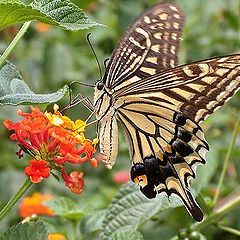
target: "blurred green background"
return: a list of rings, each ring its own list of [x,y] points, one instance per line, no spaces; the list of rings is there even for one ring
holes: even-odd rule
[[[107,26],[76,32],[72,32],[50,27],[45,32],[37,22],[33,23],[22,40],[13,51],[10,59],[19,69],[23,77],[34,92],[41,93],[53,92],[64,85],[76,80],[91,84],[100,78],[97,63],[86,40],[87,33],[92,32],[91,41],[101,64],[102,69],[104,69],[104,60],[109,57],[129,24],[145,9],[160,1],[148,0],[133,1],[129,0],[120,0],[74,1],[79,6],[93,19]],[[198,1],[178,0],[177,2],[185,12],[186,18],[179,56],[179,64],[191,62],[211,57],[236,53],[240,53],[240,0],[204,0]],[[107,207],[120,186],[112,180],[114,173],[120,170],[128,170],[130,166],[127,144],[120,132],[119,156],[115,166],[111,172],[101,165],[94,169],[86,165],[82,166],[84,170],[85,187],[83,193],[79,196],[74,196],[64,185],[57,182],[52,178],[34,187],[34,191],[48,192],[58,196],[67,196],[77,201],[81,204],[92,204],[97,210]],[[202,171],[211,171],[211,181],[207,183],[202,192],[204,197],[212,198],[222,168],[223,162],[233,129],[237,115],[240,109],[240,95],[238,94],[220,110],[208,119],[203,125],[211,150],[207,157],[209,162],[208,169],[201,167]],[[8,139],[9,134],[1,124],[0,132],[1,136],[0,147],[1,154],[0,165],[0,206],[4,205],[9,198],[15,193],[25,178],[23,170],[27,163],[24,159],[19,160],[16,156],[17,145]],[[176,234],[179,229],[188,225],[192,221],[182,207],[162,212],[154,219],[143,226],[142,231],[145,239],[168,239]],[[232,156],[222,192],[223,197],[239,187],[239,176],[240,168],[239,160],[240,154],[239,150],[240,134],[237,140],[237,145]],[[5,49],[15,35],[20,26],[14,26],[0,32],[0,53]],[[238,238],[212,226],[205,229],[204,234],[209,239],[224,240]],[[83,105],[78,105],[69,111],[73,118],[85,119],[90,114]],[[240,229],[240,209],[236,209],[226,220],[231,226]],[[7,226],[16,223],[18,218],[16,210],[11,212],[1,225],[0,230],[6,229]],[[1,122],[7,118],[16,119],[14,107],[1,107]],[[76,86],[73,93],[81,92],[93,99],[93,89]],[[88,133],[93,138],[96,131],[93,126]],[[69,101],[67,96],[60,104],[64,107]],[[97,234],[88,239],[100,239]],[[196,180],[201,183],[201,178]]]

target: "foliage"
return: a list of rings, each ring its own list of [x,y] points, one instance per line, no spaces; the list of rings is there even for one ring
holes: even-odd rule
[[[44,203],[55,211],[55,217],[38,217],[25,224],[17,224],[20,220],[14,208],[0,224],[0,239],[25,239],[20,236],[31,236],[27,239],[46,239],[47,233],[58,232],[70,238],[74,239],[154,239],[224,239],[233,240],[238,239],[240,226],[239,219],[239,208],[230,209],[228,204],[239,205],[239,159],[240,153],[237,147],[231,151],[225,179],[221,187],[220,198],[213,211],[214,199],[227,150],[235,143],[238,147],[240,136],[238,130],[235,141],[230,145],[234,128],[237,124],[236,116],[239,109],[239,94],[212,116],[202,125],[211,149],[207,157],[207,165],[198,168],[197,177],[191,186],[196,194],[201,193],[198,198],[207,216],[204,223],[194,224],[179,202],[173,197],[169,199],[162,194],[153,200],[146,199],[132,183],[120,186],[112,180],[114,171],[126,169],[130,167],[127,145],[120,134],[120,151],[115,168],[111,172],[102,166],[90,171],[90,167],[84,166],[86,187],[80,196],[74,196],[54,180],[47,181],[33,187],[35,191],[50,192],[57,197],[53,200]],[[98,66],[86,40],[86,34],[90,31],[85,29],[91,27],[91,41],[100,60],[101,69],[104,69],[104,59],[108,58],[128,25],[145,9],[158,1],[156,0],[144,1],[119,0],[113,1],[107,0],[65,1],[51,0],[29,1],[5,0],[0,2],[0,41],[0,52],[4,52],[6,48],[20,29],[16,24],[35,20],[13,48],[6,57],[9,61],[0,62],[0,105],[9,104],[1,107],[1,121],[10,118],[14,120],[13,111],[15,107],[9,105],[39,104],[43,107],[48,103],[59,102],[63,107],[69,102],[66,85],[76,79],[92,85],[99,76]],[[179,56],[179,64],[206,58],[240,52],[240,41],[239,0],[188,1],[176,0],[185,12],[186,18]],[[0,162],[0,199],[2,208],[20,185],[21,172],[25,164],[15,157],[16,146],[9,142],[7,132],[1,128],[1,136],[0,149],[2,158]],[[69,112],[73,118],[87,118],[89,112],[80,104]],[[72,94],[81,93],[92,98],[94,90],[74,85]],[[51,24],[42,29],[41,22]],[[96,132],[94,126],[88,133]],[[32,235],[25,235],[31,231]],[[16,14],[10,14],[14,10]]]

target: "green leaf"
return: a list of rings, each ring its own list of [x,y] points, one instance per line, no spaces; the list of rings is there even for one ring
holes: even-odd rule
[[[142,234],[131,226],[126,226],[124,227],[123,227],[119,229],[113,234],[111,239],[114,240],[121,240],[125,239],[130,240],[143,240],[143,238]]]
[[[95,232],[101,229],[102,223],[104,219],[106,214],[106,210],[99,210],[90,215],[85,216],[81,221],[81,233],[84,235]]]
[[[28,223],[23,224],[19,223],[19,224],[13,226],[4,233],[0,238],[0,240],[43,240],[47,240],[47,236],[48,236],[47,230],[43,223],[39,222],[34,222],[26,224]]]
[[[148,199],[140,192],[139,187],[134,184],[130,182],[122,187],[114,198],[108,209],[104,220],[102,226],[102,231],[101,235],[103,239],[112,239],[112,236],[122,227],[131,225],[132,229],[136,229],[146,221],[161,211],[168,208],[172,208],[181,205],[181,202],[175,197],[171,197],[169,202],[167,197],[163,194],[159,194],[155,199]]]
[[[85,207],[82,207],[75,203],[70,199],[65,197],[61,197],[52,200],[46,201],[43,204],[53,210],[55,215],[62,216],[68,219],[73,220],[78,220],[82,218],[88,211],[89,210]]]
[[[10,25],[22,22],[32,21],[36,20],[52,25],[58,26],[68,30],[77,30],[86,29],[95,26],[99,26],[102,25],[92,20],[88,17],[85,14],[77,5],[68,0],[37,0],[33,1],[30,5],[26,5],[18,0],[5,0],[0,2],[0,30]]]
[[[57,92],[49,94],[36,94],[30,90],[27,84],[23,81],[21,76],[17,68],[12,64],[8,62],[7,62],[1,67],[0,72],[0,105],[15,105],[24,104],[51,103],[56,102],[62,98],[64,97],[68,90],[68,86],[64,86],[63,88],[58,90]]]

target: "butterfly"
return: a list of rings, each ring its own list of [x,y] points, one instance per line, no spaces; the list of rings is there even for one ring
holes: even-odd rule
[[[203,213],[189,189],[191,179],[196,177],[196,167],[200,164],[205,164],[205,156],[209,148],[204,136],[203,130],[199,124],[222,105],[237,92],[240,86],[240,54],[213,58],[185,65],[177,66],[177,56],[180,38],[184,22],[184,12],[174,3],[160,3],[147,10],[128,28],[111,57],[105,71],[104,77],[95,83],[94,106],[97,120],[100,125],[99,139],[100,143],[100,152],[103,157],[103,162],[107,168],[112,169],[118,153],[118,124],[122,128],[129,146],[131,165],[131,180],[140,187],[141,192],[148,198],[154,198],[158,193],[165,192],[167,196],[177,195],[193,218],[197,221],[203,220]]]

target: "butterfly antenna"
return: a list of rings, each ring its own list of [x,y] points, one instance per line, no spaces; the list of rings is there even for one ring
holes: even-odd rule
[[[91,33],[88,33],[87,36],[87,40],[94,56],[98,65],[100,77],[101,80],[102,78],[102,73],[99,61],[95,51],[90,40],[90,37]]]

